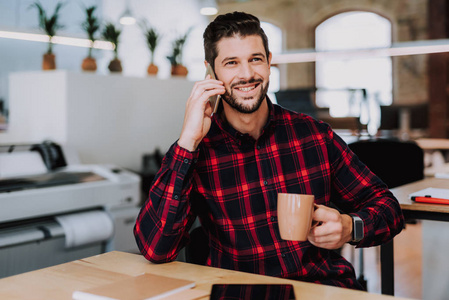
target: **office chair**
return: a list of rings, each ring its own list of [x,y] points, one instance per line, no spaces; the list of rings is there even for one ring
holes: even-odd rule
[[[185,248],[185,252],[186,262],[195,264],[204,265],[206,264],[207,259],[209,255],[209,240],[202,226],[200,226],[195,228],[190,231],[190,240],[189,244]]]
[[[374,173],[390,188],[396,187],[419,180],[424,179],[424,155],[423,151],[415,142],[409,141],[406,142],[395,139],[372,139],[370,140],[360,140],[348,145],[351,150],[356,154],[361,161],[367,165],[370,170]],[[360,264],[359,276],[358,280],[366,290],[367,284],[363,272],[363,248],[360,248],[359,258]]]
[[[360,160],[368,166],[372,172],[373,172],[386,183],[389,188],[393,188],[402,185],[419,180],[424,178],[424,155],[423,151],[415,142],[409,141],[406,142],[394,139],[372,139],[370,140],[360,140],[348,145],[351,150],[358,156]]]

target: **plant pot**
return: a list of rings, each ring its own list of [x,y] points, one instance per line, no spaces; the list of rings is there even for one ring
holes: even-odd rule
[[[81,66],[83,71],[89,71],[94,72],[97,70],[97,66],[95,58],[91,57],[86,57],[83,61]]]
[[[178,64],[179,65],[172,66],[171,73],[171,75],[176,76],[181,76],[186,77],[188,73],[188,71],[186,67]]]
[[[110,71],[111,72],[122,72],[122,70],[121,61],[118,59],[113,59],[108,66],[108,68]]]
[[[42,68],[44,70],[54,70],[56,69],[55,56],[54,54],[50,53],[46,53],[43,55]]]
[[[148,67],[147,70],[147,74],[150,75],[157,75],[158,71],[158,67],[155,65],[151,63]]]

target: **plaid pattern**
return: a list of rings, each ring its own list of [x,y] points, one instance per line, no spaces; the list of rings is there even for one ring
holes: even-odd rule
[[[284,241],[280,237],[277,219],[277,193],[315,194],[315,203],[329,206],[331,202],[346,213],[357,215],[363,219],[365,224],[365,238],[357,244],[362,247],[378,245],[391,239],[403,229],[403,217],[399,204],[383,182],[371,172],[349,149],[339,136],[335,134],[327,124],[317,121],[306,115],[289,111],[268,101],[270,116],[262,134],[257,141],[248,135],[239,133],[215,115],[209,132],[195,152],[190,152],[174,144],[165,156],[162,166],[150,190],[149,199],[142,208],[134,230],[138,246],[146,258],[154,262],[167,262],[175,259],[179,251],[188,241],[188,231],[197,214],[209,237],[210,251],[207,265],[229,269],[353,288],[359,288],[352,265],[334,251],[318,248],[307,242]]]

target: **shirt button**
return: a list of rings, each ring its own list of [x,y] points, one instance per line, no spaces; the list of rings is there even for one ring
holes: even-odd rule
[[[184,159],[184,163],[189,163],[189,160],[188,159]]]
[[[264,181],[264,185],[268,185],[268,181]]]
[[[257,145],[257,149],[260,150],[261,148],[261,146],[259,145]]]
[[[282,258],[285,258],[287,256],[283,253],[281,254]]]
[[[173,198],[176,200],[178,200],[179,196],[178,195],[174,195]]]
[[[273,222],[277,219],[273,216],[271,218],[272,223]]]

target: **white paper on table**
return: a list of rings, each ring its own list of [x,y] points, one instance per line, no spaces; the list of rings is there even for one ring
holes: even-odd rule
[[[448,199],[449,201],[449,189],[438,188],[434,188],[431,187],[424,189],[410,194],[409,196],[410,200],[412,197],[421,197],[430,196],[431,198]]]

